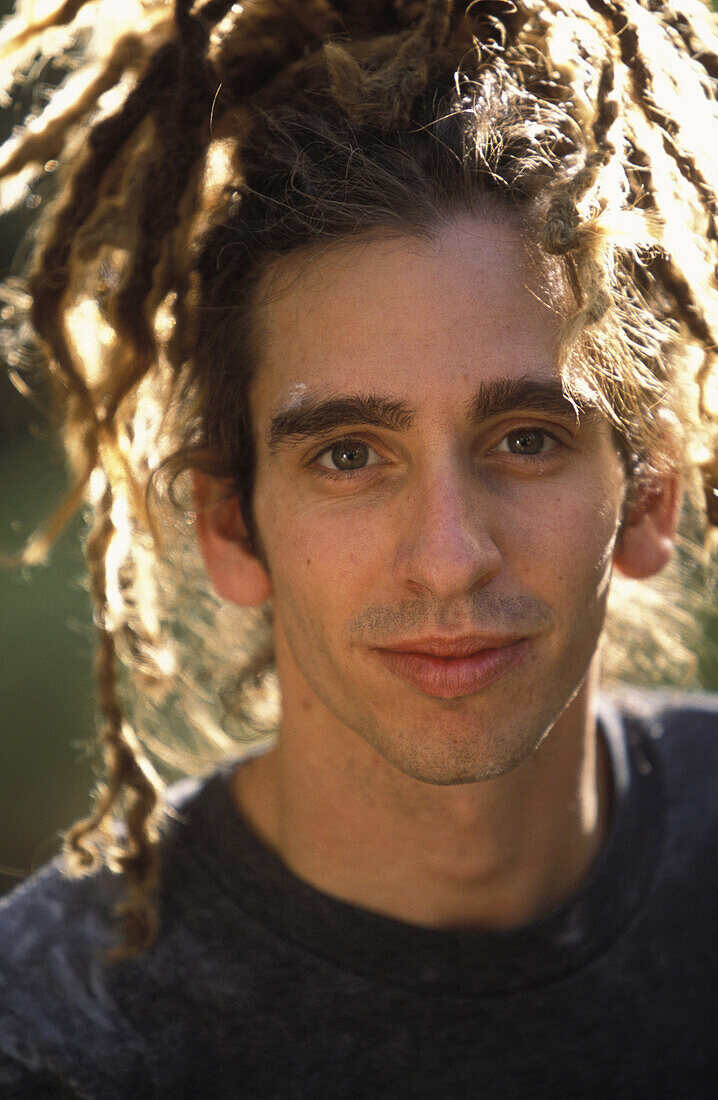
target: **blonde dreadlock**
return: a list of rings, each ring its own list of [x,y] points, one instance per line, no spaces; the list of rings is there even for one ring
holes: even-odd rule
[[[642,4],[635,0],[393,0],[197,0],[123,2],[124,17],[110,19],[112,0],[68,0],[40,22],[10,20],[0,41],[0,79],[7,90],[42,52],[85,57],[41,115],[0,150],[0,200],[13,177],[30,186],[47,161],[60,162],[61,188],[38,237],[29,285],[32,323],[54,380],[75,481],[66,503],[24,556],[36,561],[73,510],[88,494],[96,516],[86,545],[99,639],[97,671],[107,776],[91,816],[68,833],[69,860],[83,867],[114,810],[124,807],[125,834],[104,845],[127,878],[126,947],[138,950],[153,939],[158,858],[154,831],[160,784],[137,738],[168,766],[182,766],[183,756],[154,735],[149,713],[184,713],[222,755],[233,749],[228,726],[265,728],[272,658],[270,613],[263,611],[249,620],[246,646],[220,675],[211,659],[225,614],[202,588],[180,520],[175,519],[178,562],[158,553],[144,492],[158,468],[177,475],[194,466],[225,479],[240,499],[249,532],[254,461],[247,400],[256,360],[252,322],[253,295],[262,273],[280,256],[369,231],[429,233],[442,217],[488,199],[517,210],[543,252],[558,257],[577,305],[563,332],[567,390],[589,381],[623,440],[636,494],[661,458],[668,419],[673,440],[681,438],[686,472],[696,471],[704,491],[708,522],[718,524],[717,237],[718,124],[713,82],[718,74],[718,40],[713,19],[699,0]],[[158,614],[170,591],[194,600],[195,618]],[[128,668],[136,690],[125,691]]]

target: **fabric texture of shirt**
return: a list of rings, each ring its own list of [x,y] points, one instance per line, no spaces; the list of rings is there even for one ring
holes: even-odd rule
[[[232,801],[227,780],[234,763],[202,780],[186,781],[171,790],[174,812],[163,842],[161,930],[153,949],[141,957],[109,965],[102,956],[117,936],[112,912],[122,894],[122,879],[104,870],[81,880],[69,880],[54,863],[19,888],[0,907],[0,1097],[172,1098],[436,1098],[442,1100],[521,1098],[713,1098],[718,1095],[718,707],[716,698],[634,694],[631,711],[603,702],[600,724],[610,750],[614,782],[614,816],[607,843],[580,892],[555,914],[521,929],[497,933],[436,930],[410,925],[340,902],[297,878],[247,829]]]

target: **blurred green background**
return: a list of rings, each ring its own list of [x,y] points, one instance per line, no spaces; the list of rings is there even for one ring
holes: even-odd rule
[[[57,851],[59,833],[86,811],[92,782],[91,751],[95,738],[91,672],[92,632],[88,594],[85,590],[78,519],[55,545],[49,564],[26,572],[0,570],[0,893],[7,891]],[[0,553],[15,553],[61,498],[66,478],[58,444],[52,441],[45,421],[11,386],[0,361]],[[30,219],[30,211],[23,209],[0,222],[0,273],[3,277],[20,263],[15,257]],[[44,82],[53,80],[49,70],[14,106],[0,113],[0,141],[20,121]],[[703,665],[706,684],[718,689],[718,615],[709,624],[712,645]],[[0,16],[11,8],[8,0],[0,0]]]
[[[0,569],[0,893],[5,892],[57,850],[59,832],[87,811],[92,778],[88,748],[95,742],[91,680],[91,624],[88,595],[85,589],[77,520],[56,545],[47,566],[23,572]],[[16,553],[62,495],[66,479],[59,444],[50,440],[46,421],[12,388],[0,359],[0,554]],[[3,277],[21,265],[24,238],[34,204],[32,198],[27,206],[0,221],[0,273]],[[12,106],[0,111],[0,141],[41,101],[44,86],[56,80],[51,66],[46,66],[23,88]],[[11,0],[0,0],[0,17],[11,10]]]
[[[0,891],[5,891],[55,852],[58,832],[87,810],[91,776],[88,753],[82,748],[95,739],[91,687],[91,631],[88,594],[82,587],[82,561],[76,523],[54,548],[49,565],[26,572],[0,570],[0,821]],[[26,412],[20,413],[4,378],[0,388],[0,482],[0,548],[16,550],[59,497],[65,479],[62,465],[49,441],[28,434]],[[8,414],[17,411],[9,425]]]

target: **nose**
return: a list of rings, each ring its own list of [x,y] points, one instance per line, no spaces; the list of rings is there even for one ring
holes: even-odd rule
[[[477,483],[464,470],[444,471],[417,484],[405,518],[403,536],[398,547],[396,565],[401,583],[413,591],[428,593],[443,600],[461,597],[490,581],[501,569],[501,555],[490,531],[490,505]]]

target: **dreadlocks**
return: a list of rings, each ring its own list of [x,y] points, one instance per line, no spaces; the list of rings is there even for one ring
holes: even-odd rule
[[[137,949],[152,940],[155,919],[151,897],[158,873],[153,827],[160,783],[137,737],[169,766],[181,764],[179,753],[155,739],[142,707],[178,703],[221,753],[232,748],[226,721],[236,711],[244,728],[265,722],[272,653],[269,613],[253,617],[239,664],[221,681],[207,668],[217,641],[216,609],[205,596],[206,619],[195,629],[180,616],[171,628],[159,613],[170,589],[196,592],[199,581],[181,554],[171,578],[145,498],[146,486],[159,468],[176,478],[193,467],[220,477],[239,498],[250,534],[254,453],[247,401],[257,359],[252,321],[257,284],[276,258],[361,234],[428,233],[445,217],[490,202],[515,210],[544,255],[558,257],[576,304],[561,333],[566,390],[579,401],[589,383],[621,438],[636,497],[645,490],[657,465],[680,462],[704,498],[708,524],[718,524],[717,231],[718,127],[713,81],[718,73],[718,40],[709,11],[697,0],[392,0],[205,0],[150,0],[116,13],[111,0],[69,0],[40,22],[8,21],[0,44],[0,72],[8,90],[40,53],[68,57],[73,71],[42,113],[0,151],[0,197],[22,196],[48,165],[59,162],[60,188],[37,237],[26,302],[54,382],[75,483],[50,527],[25,552],[34,561],[79,503],[89,498],[95,515],[86,546],[99,640],[97,666],[107,777],[90,818],[71,829],[66,844],[75,866],[89,865],[110,812],[123,804],[126,828],[108,855],[128,876],[127,943]],[[122,699],[122,669],[130,666],[141,687],[133,703]],[[221,721],[208,718],[201,704],[212,693],[226,709]],[[180,520],[169,520],[181,547],[189,542]]]

